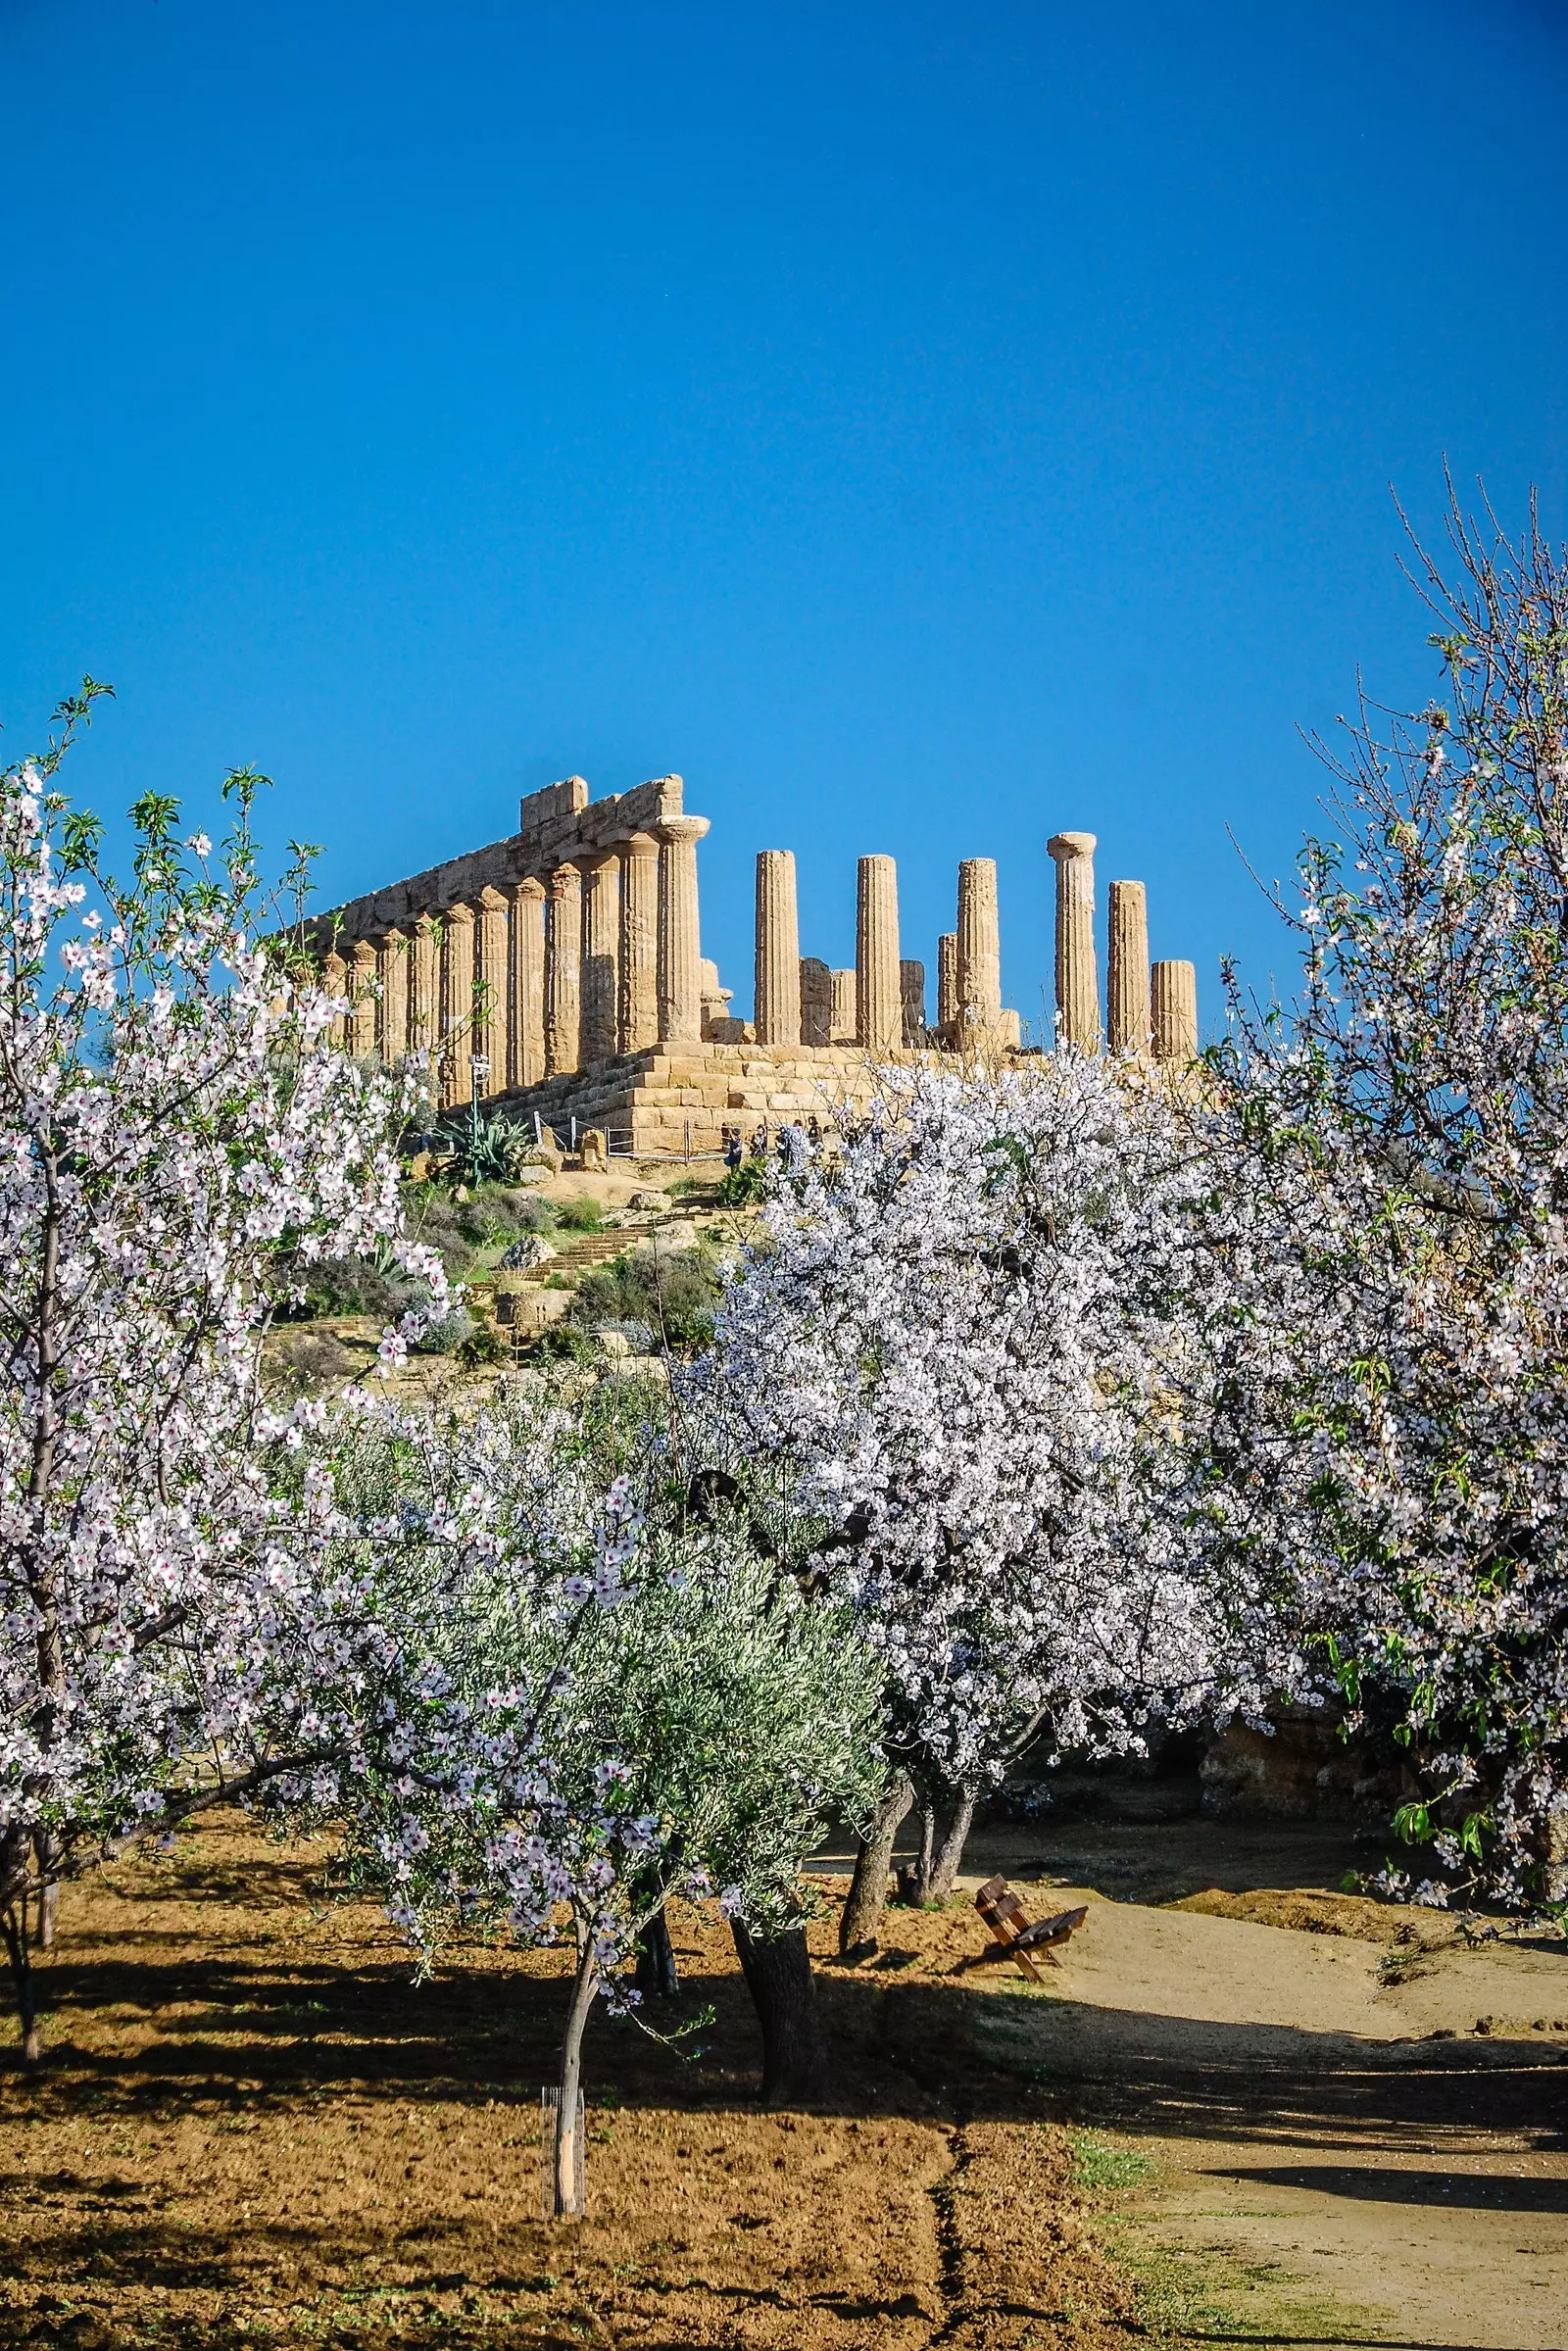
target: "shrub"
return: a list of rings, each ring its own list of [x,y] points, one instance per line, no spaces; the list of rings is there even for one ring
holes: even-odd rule
[[[647,1327],[658,1343],[666,1342],[673,1351],[685,1355],[698,1353],[710,1343],[721,1283],[711,1254],[701,1247],[672,1254],[644,1248],[587,1272],[579,1285],[570,1319],[580,1326],[633,1323]]]

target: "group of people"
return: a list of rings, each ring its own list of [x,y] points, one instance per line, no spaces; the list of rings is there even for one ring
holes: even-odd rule
[[[780,1125],[772,1141],[781,1173],[792,1176],[803,1173],[808,1159],[819,1151],[824,1137],[820,1121],[814,1114],[806,1126],[799,1119]],[[748,1157],[760,1161],[767,1159],[770,1138],[766,1122],[760,1122],[748,1141],[739,1125],[724,1124],[722,1131],[722,1152],[727,1170],[737,1171]]]

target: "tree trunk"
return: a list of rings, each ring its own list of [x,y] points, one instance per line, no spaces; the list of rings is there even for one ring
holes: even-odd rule
[[[24,2066],[31,2070],[41,2065],[43,2057],[42,2029],[37,2007],[37,1989],[29,1943],[26,1896],[7,1907],[0,1917],[0,1930],[7,1949],[18,2011]]]
[[[893,1849],[899,1830],[913,1801],[913,1788],[906,1775],[893,1782],[877,1809],[868,1834],[860,1847],[840,1927],[840,1955],[866,1955],[877,1947],[886,1898]]]
[[[563,2044],[556,2123],[554,2177],[554,2217],[579,2216],[584,2206],[578,2194],[578,2170],[581,2153],[577,2141],[577,2106],[581,2085],[581,2054],[585,2028],[599,1985],[598,1960],[590,1936],[578,1965]]]
[[[975,1810],[977,1791],[971,1785],[957,1788],[942,1830],[920,1900],[934,1904],[945,1903],[952,1894]]]
[[[768,1939],[756,1938],[738,1919],[731,1922],[734,1942],[760,2024],[763,2041],[762,2105],[773,2109],[810,2104],[823,2094],[827,2077],[827,2059],[804,1927],[797,1927]]]
[[[647,1997],[673,1998],[679,1991],[678,1970],[670,1939],[664,1908],[661,1905],[642,1930],[637,1953],[635,1979],[638,1989]]]
[[[40,1836],[35,1846],[40,1884],[37,1911],[36,1942],[40,1949],[52,1949],[55,1940],[59,1888],[58,1880],[53,1874],[59,1863],[59,1841],[52,1836]]]

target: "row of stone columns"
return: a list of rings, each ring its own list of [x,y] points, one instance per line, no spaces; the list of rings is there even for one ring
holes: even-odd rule
[[[448,1106],[468,1098],[471,1054],[489,1061],[484,1093],[525,1088],[614,1054],[701,1039],[703,987],[696,852],[707,818],[682,815],[590,857],[563,862],[545,881],[531,876],[417,918],[325,956],[326,983],[352,998],[341,1041],[355,1055],[428,1053],[435,1057],[442,1100]]]
[[[1106,1042],[1111,1053],[1180,1062],[1190,1061],[1198,1052],[1196,970],[1189,960],[1149,961],[1146,892],[1142,882],[1117,880],[1109,886]],[[1047,844],[1056,868],[1055,981],[1058,1038],[1089,1053],[1099,1053],[1102,1043],[1094,926],[1096,835],[1064,831]]]
[[[757,860],[755,1027],[758,1044],[768,1046],[855,1044],[870,1053],[887,1054],[925,1041],[924,964],[901,957],[896,862],[886,855],[861,857],[858,872],[857,957],[854,970],[833,971],[817,958],[800,956],[796,871],[793,852],[773,850],[761,852]]]

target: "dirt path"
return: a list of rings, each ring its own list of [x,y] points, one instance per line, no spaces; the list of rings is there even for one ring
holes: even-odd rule
[[[1568,2329],[1568,1966],[1560,1947],[1460,1940],[1448,1922],[1404,1913],[1403,1943],[1361,1938],[1391,1933],[1389,1911],[1321,1895],[1261,1897],[1208,1908],[1295,1914],[1303,1924],[1286,1929],[1249,1918],[1107,1903],[1086,1888],[1092,1917],[1046,1996],[993,1991],[975,2025],[978,2048],[1048,2087],[1059,2121],[1111,2127],[1155,2162],[1150,2190],[1123,2203],[1121,2235],[1149,2261],[1160,2247],[1202,2257],[1234,2312],[1278,2341],[1383,2339],[1475,2351],[1561,2351]],[[1053,1886],[1042,1898],[1056,1906],[1072,1895]]]

